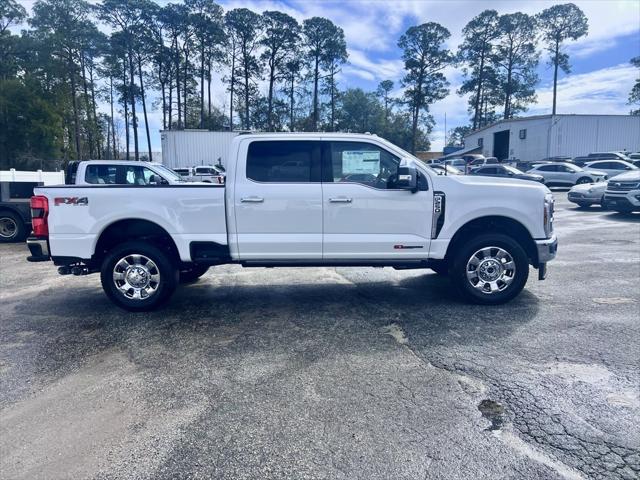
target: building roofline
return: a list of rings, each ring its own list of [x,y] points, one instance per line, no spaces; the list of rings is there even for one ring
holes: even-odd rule
[[[472,135],[504,123],[521,121],[545,119],[555,117],[628,117],[632,118],[637,116],[626,114],[558,114],[554,115],[550,114],[544,114],[542,115],[536,115],[525,117],[517,117],[509,119],[503,119],[475,130],[466,135],[465,138]]]

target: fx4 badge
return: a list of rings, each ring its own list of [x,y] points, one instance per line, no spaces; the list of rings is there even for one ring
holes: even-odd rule
[[[54,200],[54,206],[65,205],[88,206],[88,197],[55,197]]]

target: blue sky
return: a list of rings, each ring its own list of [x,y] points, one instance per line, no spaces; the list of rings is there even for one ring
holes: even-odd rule
[[[244,6],[261,13],[266,10],[282,10],[300,21],[313,16],[325,16],[344,29],[350,61],[343,68],[339,80],[340,88],[359,87],[372,91],[381,80],[390,79],[397,83],[394,95],[401,95],[400,79],[403,75],[403,65],[396,41],[408,27],[428,21],[438,22],[450,30],[451,36],[447,46],[455,52],[461,39],[461,30],[468,21],[484,9],[493,8],[501,14],[519,11],[534,14],[558,2],[543,0],[447,0],[322,0],[219,0],[225,10]],[[640,73],[629,64],[629,59],[640,54],[640,0],[573,0],[587,15],[589,23],[589,36],[566,45],[573,71],[568,75],[561,73],[558,91],[558,113],[594,113],[627,114],[631,108],[626,104],[629,92]],[[448,129],[468,123],[467,99],[455,93],[462,80],[460,68],[450,67],[444,72],[451,84],[449,96],[430,107],[437,124],[431,136],[433,150],[441,150],[444,143],[444,117],[446,112]],[[547,66],[547,54],[543,51],[539,68],[538,103],[530,106],[528,114],[546,114],[551,110],[552,70]],[[153,150],[160,150],[161,114],[156,112],[151,116],[153,135]],[[221,106],[228,102],[225,86],[217,82],[213,94],[214,101]],[[24,0],[23,4],[30,10],[33,2]]]

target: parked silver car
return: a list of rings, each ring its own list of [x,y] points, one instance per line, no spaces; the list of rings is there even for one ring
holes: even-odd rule
[[[595,204],[596,205],[604,206],[604,197],[607,184],[606,182],[598,182],[600,183],[586,184],[578,184],[571,188],[568,193],[568,200],[571,202],[576,204],[580,207],[585,208]]]

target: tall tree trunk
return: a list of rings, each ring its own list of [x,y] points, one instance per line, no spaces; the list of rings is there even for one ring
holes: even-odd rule
[[[290,131],[293,132],[294,130],[294,108],[295,96],[294,87],[295,77],[292,73],[290,85]]]
[[[151,146],[149,126],[147,113],[144,87],[142,71],[142,63],[139,54],[137,58],[138,66],[139,81],[140,83],[141,95],[143,110],[148,150],[148,158],[151,163],[153,160]]]
[[[183,112],[184,128],[188,128],[187,122],[188,120],[188,64],[189,52],[186,47],[184,50],[184,56],[185,60],[184,64],[183,87]]]
[[[478,75],[477,84],[478,82],[476,96],[474,103],[474,109],[473,130],[476,130],[478,127],[480,111],[480,101],[483,78],[485,57],[483,53],[480,59],[480,65]]]
[[[98,159],[102,158],[104,149],[102,145],[101,131],[98,119],[97,112],[97,107],[95,95],[95,83],[93,79],[93,66],[90,64],[89,72],[90,76],[90,87],[92,102],[93,117],[94,119],[96,131],[96,143]]]
[[[123,59],[123,80],[124,92],[123,92],[125,120],[125,127],[126,149],[126,160],[130,160],[130,140],[129,123],[128,102],[129,92],[128,94],[129,87],[127,83],[127,72],[126,59]]]
[[[504,119],[507,119],[511,118],[511,105],[512,83],[512,65],[510,61],[507,72],[507,83],[505,91]]]
[[[162,113],[163,130],[166,130],[167,126],[166,119],[167,114],[166,97],[166,80],[163,80],[162,71],[162,63],[161,60],[158,64],[158,78],[161,88]]]
[[[334,74],[332,71],[330,80],[331,84],[330,92],[331,112],[331,116],[330,129],[333,133],[334,129],[335,121],[335,91]]]
[[[110,120],[112,139],[112,155],[111,155],[113,159],[118,159],[119,155],[116,149],[115,128],[114,117],[114,113],[113,90],[113,78],[110,74],[109,78],[110,84]]]
[[[553,88],[553,98],[552,115],[556,115],[556,110],[557,88],[557,82],[558,74],[559,60],[558,56],[559,54],[559,42],[560,41],[556,40],[555,45],[554,69]]]
[[[177,127],[179,130],[182,126],[181,121],[181,107],[180,84],[180,63],[178,47],[177,42],[177,38],[175,42],[176,48],[176,52],[174,56],[175,62],[175,73],[176,89],[177,111],[178,115],[177,120]]]
[[[212,80],[211,69],[212,65],[211,64],[211,54],[208,59],[208,74],[207,78],[208,100],[208,116],[210,122],[211,120],[211,78]]]
[[[173,79],[172,75],[169,75],[168,80],[168,129],[173,129],[173,123],[172,119],[173,115]]]
[[[68,63],[69,72],[70,78],[71,89],[72,105],[74,117],[74,138],[76,153],[76,159],[80,160],[81,153],[80,150],[80,135],[79,126],[78,109],[76,95],[76,87],[75,74],[73,62],[71,56],[69,56]]]
[[[230,131],[233,131],[233,103],[234,99],[235,77],[235,43],[232,47],[233,49],[231,70],[230,93],[230,115],[229,119]]]
[[[318,117],[318,91],[319,69],[319,59],[316,55],[314,69],[314,81],[313,104],[313,127],[314,131],[317,131]]]
[[[130,92],[131,111],[132,125],[134,141],[134,159],[138,162],[140,159],[139,153],[138,128],[138,123],[136,114],[135,95],[135,76],[134,67],[133,54],[131,50],[128,51],[129,60]]]
[[[202,42],[201,47],[201,57],[200,80],[200,123],[199,128],[202,129],[204,125],[204,81],[205,61],[204,46],[204,42]]]
[[[269,131],[273,131],[272,113],[273,99],[273,90],[275,78],[275,65],[273,59],[271,59],[270,62],[269,80],[268,101],[267,124]]]
[[[89,155],[90,159],[95,159],[94,151],[93,134],[93,123],[91,113],[91,109],[89,100],[88,87],[86,77],[86,73],[84,53],[80,52],[80,58],[82,85],[84,96],[84,101],[87,118],[87,127],[86,129],[88,138],[89,150]]]
[[[245,67],[244,69],[245,91],[245,123],[245,127],[248,131],[250,129],[249,108],[249,72],[247,63],[246,58],[244,63]]]

